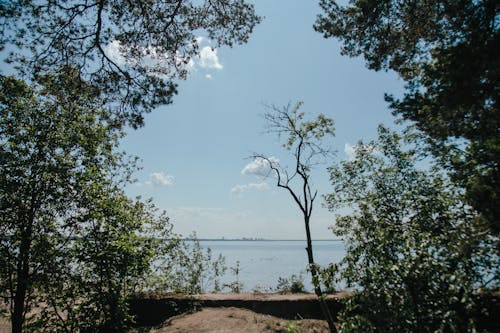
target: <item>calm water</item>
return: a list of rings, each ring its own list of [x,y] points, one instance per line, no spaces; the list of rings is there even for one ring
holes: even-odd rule
[[[221,254],[225,256],[227,266],[232,267],[236,267],[236,261],[240,261],[240,267],[239,279],[243,284],[244,291],[251,291],[258,286],[264,291],[269,288],[276,288],[279,276],[288,278],[293,274],[297,274],[303,271],[304,283],[307,290],[312,290],[310,278],[306,271],[307,264],[306,241],[201,241],[202,246],[211,248],[215,257]],[[318,264],[325,265],[332,262],[337,262],[341,260],[344,255],[344,247],[342,241],[313,241],[313,248],[315,260]],[[223,283],[235,281],[235,277],[229,268],[228,271],[222,279]]]

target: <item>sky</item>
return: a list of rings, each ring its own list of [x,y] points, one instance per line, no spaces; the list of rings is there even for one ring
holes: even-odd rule
[[[136,173],[137,182],[126,187],[127,195],[153,198],[154,203],[168,214],[176,232],[187,235],[195,230],[199,238],[234,238],[251,237],[271,239],[305,239],[304,226],[300,211],[288,193],[277,187],[273,179],[264,179],[248,171],[256,167],[250,155],[260,153],[277,158],[283,166],[292,165],[288,152],[281,147],[279,139],[275,135],[265,133],[265,122],[262,116],[266,111],[265,105],[285,106],[289,103],[304,102],[301,110],[314,117],[321,112],[335,120],[336,136],[328,142],[337,151],[335,159],[317,167],[312,174],[313,184],[321,196],[332,190],[325,167],[348,157],[349,149],[360,139],[367,140],[375,138],[377,125],[382,123],[393,127],[394,120],[383,98],[385,92],[401,95],[404,83],[393,73],[368,71],[362,59],[345,57],[340,54],[340,43],[333,39],[325,39],[311,27],[320,11],[317,1],[297,1],[275,0],[254,2],[257,13],[264,17],[263,23],[257,26],[248,43],[232,48],[215,48],[208,39],[200,38],[200,56],[189,64],[190,74],[186,80],[179,82],[178,93],[172,105],[161,107],[145,116],[145,127],[130,131],[122,143],[122,149],[140,158],[142,169]],[[313,239],[334,239],[329,227],[335,223],[335,214],[322,206],[323,199],[319,196],[310,222]]]
[[[283,149],[277,136],[265,132],[266,124],[263,118],[267,104],[280,108],[300,101],[304,103],[301,110],[314,119],[320,112],[334,120],[336,135],[325,143],[336,150],[336,157],[312,171],[312,183],[319,193],[310,222],[313,239],[334,239],[329,227],[335,223],[335,213],[324,209],[322,196],[333,191],[325,168],[348,157],[353,147],[360,139],[367,140],[375,138],[377,125],[382,123],[395,128],[394,119],[383,97],[385,92],[400,96],[403,91],[403,82],[392,72],[376,72],[366,69],[363,59],[341,56],[339,40],[325,39],[312,28],[320,9],[317,0],[248,0],[254,4],[257,14],[264,17],[263,22],[256,27],[247,44],[220,48],[203,36],[198,37],[200,55],[188,63],[189,74],[186,80],[178,81],[178,92],[171,105],[160,107],[145,116],[145,126],[136,130],[130,129],[119,147],[130,155],[139,157],[141,169],[135,174],[136,182],[127,186],[125,192],[132,197],[151,198],[158,208],[167,212],[176,232],[186,236],[193,232],[200,238],[236,238],[305,239],[304,225],[301,213],[288,192],[276,186],[276,179],[265,179],[257,175],[263,166],[248,157],[256,153],[274,157],[283,166],[294,166],[289,152]],[[119,44],[112,42],[107,48],[108,55],[120,63]],[[3,66],[2,70],[8,72],[10,68]]]

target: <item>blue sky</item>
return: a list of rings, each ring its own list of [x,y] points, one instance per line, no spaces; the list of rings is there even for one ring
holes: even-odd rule
[[[304,227],[300,212],[288,193],[276,187],[272,179],[263,179],[244,171],[253,161],[247,157],[257,152],[277,158],[281,165],[292,165],[289,155],[283,150],[277,137],[265,133],[265,123],[262,116],[266,111],[265,104],[279,107],[299,101],[305,102],[301,110],[315,117],[320,112],[335,120],[336,136],[329,142],[337,151],[336,159],[314,170],[312,180],[320,195],[332,191],[325,167],[348,157],[345,150],[361,139],[368,140],[375,137],[377,125],[381,123],[392,126],[394,120],[383,99],[384,92],[401,95],[404,83],[393,73],[369,71],[362,60],[341,56],[339,41],[324,38],[311,27],[320,11],[317,0],[254,0],[256,12],[265,18],[256,28],[247,44],[228,48],[214,49],[215,45],[203,36],[199,38],[200,56],[189,63],[188,79],[180,82],[173,104],[159,108],[145,117],[145,127],[137,130],[129,130],[121,145],[121,149],[140,158],[142,169],[136,173],[137,182],[126,187],[127,195],[152,199],[159,208],[166,211],[175,227],[175,231],[184,235],[196,231],[200,238],[230,238],[253,237],[275,239],[304,239]],[[330,239],[334,236],[327,228],[335,222],[335,215],[322,207],[322,198],[318,197],[312,219],[311,228],[314,239]],[[113,42],[107,48],[109,55],[120,61],[117,44]],[[4,64],[1,71],[8,73],[12,70]]]
[[[204,39],[199,43],[203,54],[191,64],[190,74],[186,80],[179,83],[179,92],[172,105],[160,108],[146,116],[144,128],[130,132],[121,145],[125,151],[142,159],[142,170],[136,174],[137,182],[127,187],[127,193],[134,196],[151,197],[159,208],[166,210],[175,226],[176,231],[185,235],[195,230],[200,238],[219,238],[260,237],[278,239],[304,239],[304,228],[300,213],[288,193],[275,187],[275,183],[241,171],[253,161],[245,158],[255,152],[275,156],[286,166],[290,161],[275,136],[264,133],[264,104],[285,105],[291,102],[304,101],[302,110],[314,116],[321,112],[336,121],[336,134],[331,143],[337,151],[337,160],[347,158],[344,147],[355,144],[359,139],[367,140],[375,137],[378,123],[393,124],[393,119],[383,99],[384,91],[400,95],[404,84],[392,73],[368,71],[362,60],[341,56],[339,42],[331,39],[326,40],[311,28],[320,9],[316,1],[255,1],[256,11],[265,18],[255,31],[247,45],[212,50],[210,41]],[[314,239],[329,239],[333,237],[328,228],[334,221],[334,214],[322,207],[319,197],[311,224]],[[331,190],[324,165],[314,171],[313,180],[321,195]]]

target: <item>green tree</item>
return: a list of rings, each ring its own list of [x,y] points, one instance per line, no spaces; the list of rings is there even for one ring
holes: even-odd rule
[[[71,240],[65,243],[59,242],[55,248],[53,257],[58,261],[46,265],[47,270],[43,276],[43,281],[36,286],[35,304],[43,304],[34,314],[27,328],[35,331],[56,332],[124,332],[134,320],[129,312],[128,301],[133,294],[142,290],[145,277],[150,274],[152,261],[163,254],[165,249],[169,250],[173,242],[166,240],[172,228],[165,214],[158,215],[155,208],[151,204],[127,199],[119,188],[108,186],[94,186],[88,193],[92,197],[83,214],[79,214],[76,221],[78,227],[74,229]]]
[[[2,238],[2,254],[6,263],[2,267],[2,290],[9,293],[6,297],[10,299],[12,306],[12,322],[13,332],[20,332],[29,304],[27,294],[33,291],[33,278],[37,273],[38,263],[45,261],[45,247],[51,247],[49,237],[59,237],[59,227],[64,219],[71,216],[81,198],[85,181],[90,181],[93,168],[102,169],[104,165],[111,165],[115,162],[110,150],[114,133],[111,127],[104,123],[106,116],[97,105],[94,89],[72,79],[73,72],[69,71],[56,77],[52,76],[41,78],[43,87],[38,91],[11,77],[2,76],[0,83],[2,89],[0,105],[2,117],[0,118],[1,168],[1,194],[0,198]],[[100,122],[97,117],[102,117],[104,121]]]
[[[313,121],[305,121],[305,112],[300,112],[301,102],[291,106],[290,104],[283,108],[273,107],[264,116],[267,123],[269,132],[285,137],[283,148],[290,152],[293,158],[294,167],[291,171],[281,167],[275,158],[259,154],[252,155],[254,159],[263,161],[270,169],[268,176],[275,178],[277,186],[287,191],[299,208],[303,217],[307,242],[306,250],[315,293],[318,297],[321,308],[332,332],[336,332],[332,316],[327,305],[324,300],[320,282],[319,270],[314,259],[310,227],[311,217],[317,193],[313,188],[311,182],[311,169],[324,158],[332,153],[330,149],[323,141],[325,136],[334,135],[333,120],[328,118],[321,114]]]
[[[78,72],[66,66],[53,75],[38,76],[38,86],[30,86],[14,77],[0,76],[0,253],[0,295],[9,305],[13,332],[21,332],[25,329],[68,332],[80,330],[101,331],[120,331],[127,322],[125,297],[140,277],[147,272],[154,253],[168,247],[168,242],[162,243],[150,237],[154,234],[168,240],[169,225],[165,217],[155,215],[150,205],[127,199],[119,188],[127,180],[135,166],[116,151],[122,127],[112,113],[102,107],[99,91],[93,86],[78,79]]]
[[[394,114],[412,122],[428,136],[432,151],[452,173],[452,180],[467,190],[467,199],[482,215],[492,232],[498,235],[500,231],[500,178],[499,174],[500,156],[500,113],[499,109],[500,95],[498,85],[500,78],[500,4],[494,0],[428,1],[424,0],[410,1],[351,1],[343,7],[333,0],[320,0],[323,12],[316,21],[315,29],[328,37],[335,37],[343,41],[342,53],[351,56],[363,55],[369,68],[374,70],[387,69],[394,70],[406,83],[406,92],[402,98],[386,97]]]
[[[474,295],[477,290],[488,287],[498,287],[500,280],[499,262],[497,253],[492,245],[495,241],[495,237],[485,237],[476,227],[475,220],[479,217],[472,208],[463,202],[463,190],[453,185],[440,169],[432,166],[420,149],[404,141],[402,137],[383,127],[379,127],[379,139],[366,144],[361,142],[356,146],[354,158],[330,169],[333,193],[326,196],[326,201],[330,209],[349,208],[350,213],[338,216],[333,230],[335,235],[343,239],[346,247],[346,256],[336,267],[337,277],[345,282],[354,292],[339,316],[343,332],[475,332],[477,310]]]
[[[189,60],[198,55],[198,35],[213,40],[217,46],[231,46],[246,42],[254,27],[262,19],[255,14],[253,5],[241,0],[216,0],[204,1],[182,0],[162,1],[82,0],[76,1],[24,0],[20,1],[1,1],[0,6],[0,48],[8,47],[8,58],[20,72],[30,76],[50,72],[62,66],[71,66],[77,69],[82,79],[99,86],[108,106],[133,126],[140,126],[143,122],[142,115],[157,106],[171,103],[176,88],[175,79],[186,77]],[[120,56],[113,57],[108,48],[111,44],[119,48]]]

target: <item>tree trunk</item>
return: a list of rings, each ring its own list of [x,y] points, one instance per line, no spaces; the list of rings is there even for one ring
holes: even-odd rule
[[[308,262],[310,266],[311,276],[312,274],[312,280],[316,296],[317,296],[319,304],[325,318],[328,323],[329,328],[331,333],[338,333],[334,323],[333,317],[324,298],[319,281],[319,277],[316,268],[313,255],[311,235],[310,236],[309,217],[305,215],[304,219],[306,229],[307,245],[306,249],[308,257]]]
[[[17,266],[16,289],[14,299],[14,307],[11,320],[12,329],[12,333],[22,333],[24,318],[26,295],[28,287],[29,261],[29,252],[31,245],[31,225],[22,234],[21,239],[21,243],[18,263]]]
[[[30,255],[33,233],[33,226],[35,218],[35,209],[31,208],[28,213],[24,228],[22,228],[20,234],[21,240],[19,251],[19,255],[16,270],[16,289],[14,297],[14,305],[11,319],[12,333],[22,333],[25,312],[26,296],[28,288],[29,271],[30,261]],[[18,221],[21,223],[24,221]]]

